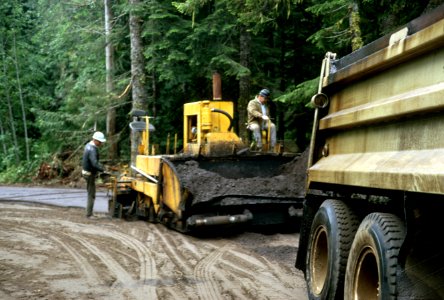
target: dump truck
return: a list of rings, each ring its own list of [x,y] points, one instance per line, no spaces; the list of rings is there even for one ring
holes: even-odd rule
[[[270,148],[265,152],[250,151],[249,147],[234,131],[234,102],[222,100],[220,76],[216,72],[213,78],[213,99],[185,103],[183,111],[183,150],[170,154],[155,154],[149,136],[155,133],[155,129],[146,113],[137,111],[130,125],[132,132],[139,137],[136,147],[137,154],[131,164],[130,169],[116,176],[110,185],[109,214],[114,217],[125,218],[134,216],[152,222],[160,222],[173,229],[190,234],[216,228],[252,226],[264,226],[284,224],[291,224],[302,212],[303,193],[295,193],[295,187],[287,185],[282,171],[285,165],[295,160],[300,154],[287,151],[282,143],[277,144],[274,150]],[[264,134],[264,146],[268,139]]]
[[[313,128],[308,161],[306,188],[299,244],[295,267],[304,271],[309,299],[444,299],[444,251],[442,245],[444,202],[444,4],[431,12],[410,22],[392,34],[385,36],[342,58],[331,52],[327,53],[322,63],[318,92],[311,99],[315,107]]]

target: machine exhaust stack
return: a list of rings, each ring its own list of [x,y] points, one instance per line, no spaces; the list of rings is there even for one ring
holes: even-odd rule
[[[213,74],[213,99],[214,101],[218,101],[222,100],[221,83],[221,77],[220,75],[216,70]]]

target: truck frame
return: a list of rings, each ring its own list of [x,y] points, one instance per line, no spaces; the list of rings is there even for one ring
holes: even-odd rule
[[[327,53],[322,63],[318,93],[311,99],[315,107],[314,121],[307,172],[307,181],[298,252],[295,266],[304,272],[309,299],[444,299],[444,251],[441,245],[444,205],[444,4],[433,11],[412,21],[394,33],[383,37],[340,59],[333,53]]]

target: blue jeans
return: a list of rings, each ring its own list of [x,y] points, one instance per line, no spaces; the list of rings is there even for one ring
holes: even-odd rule
[[[248,125],[248,129],[252,131],[253,135],[253,138],[256,142],[258,148],[262,147],[261,129],[268,129],[267,126],[267,122],[265,122],[265,126],[261,127],[260,125],[256,123],[252,123]],[[270,133],[269,131],[270,137],[270,144],[273,149],[276,143],[276,129],[275,124],[270,122]]]

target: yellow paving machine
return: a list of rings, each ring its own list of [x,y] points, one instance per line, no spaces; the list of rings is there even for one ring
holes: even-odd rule
[[[277,152],[258,153],[250,152],[248,146],[234,133],[233,124],[234,106],[232,102],[219,100],[220,84],[213,83],[213,100],[205,100],[185,104],[183,114],[183,150],[176,154],[155,154],[150,150],[149,137],[155,130],[149,122],[149,118],[142,113],[137,114],[130,126],[132,131],[140,134],[140,142],[137,147],[138,153],[129,170],[119,175],[110,186],[112,196],[109,201],[109,214],[121,218],[132,216],[145,219],[150,222],[160,222],[181,232],[192,232],[196,230],[223,226],[287,224],[294,223],[294,219],[301,214],[302,204],[302,195],[295,194],[291,182],[284,182],[285,177],[282,173],[282,166],[294,160],[296,155],[288,155]],[[278,146],[277,150],[283,149]]]

